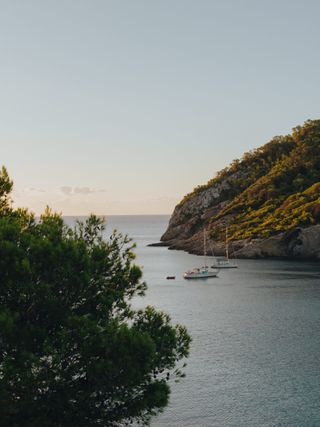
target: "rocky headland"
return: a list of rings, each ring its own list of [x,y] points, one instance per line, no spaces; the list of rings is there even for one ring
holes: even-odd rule
[[[199,186],[186,196],[175,208],[167,229],[161,238],[161,245],[198,254],[203,254],[203,233],[206,229],[208,253],[211,249],[215,255],[223,255],[225,251],[225,231],[228,230],[228,239],[231,256],[242,258],[262,258],[269,257],[299,259],[320,259],[320,120],[310,120],[295,128],[290,135],[276,137],[262,147],[248,153],[220,172],[205,185]]]

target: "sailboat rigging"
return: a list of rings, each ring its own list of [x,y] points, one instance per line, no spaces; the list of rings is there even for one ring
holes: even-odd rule
[[[215,268],[211,268],[207,266],[207,258],[206,237],[206,233],[204,229],[203,241],[204,253],[204,266],[200,267],[193,268],[193,269],[184,273],[183,277],[186,279],[203,279],[213,277],[217,277],[219,272],[219,269]]]
[[[228,233],[228,229],[226,226],[225,237],[225,257],[221,258],[214,257],[214,262],[212,266],[210,267],[215,268],[223,269],[230,268],[238,268],[238,266],[234,261],[230,261],[229,256],[229,242]]]

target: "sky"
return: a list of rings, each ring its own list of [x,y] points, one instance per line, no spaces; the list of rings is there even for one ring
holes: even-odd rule
[[[100,215],[129,214],[170,214],[180,199],[197,185],[205,183],[235,158],[239,158],[245,152],[263,145],[274,136],[289,133],[293,127],[320,116],[320,28],[319,24],[320,2],[311,0],[86,0],[0,0],[0,140],[1,164],[6,166],[15,184],[13,198],[17,206],[24,206],[39,214],[47,204],[65,215],[84,215],[94,212]]]

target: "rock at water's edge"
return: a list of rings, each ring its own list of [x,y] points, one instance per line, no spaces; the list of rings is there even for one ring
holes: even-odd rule
[[[315,225],[305,228],[295,228],[289,231],[264,239],[249,239],[236,241],[230,244],[230,255],[239,258],[248,258],[252,259],[259,258],[279,258],[320,260],[320,225]],[[190,238],[185,239],[181,238],[176,238],[161,243],[172,249],[184,250],[190,253],[201,255],[203,254],[203,233],[199,232]],[[207,243],[208,255],[211,251],[216,255],[224,255],[224,242],[214,242],[209,239]]]

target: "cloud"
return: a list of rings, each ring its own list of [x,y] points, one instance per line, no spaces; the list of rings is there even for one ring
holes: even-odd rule
[[[62,186],[61,188],[60,186],[60,190],[63,194],[67,195],[71,195],[72,193],[72,189],[73,191],[72,187],[68,186]]]
[[[96,192],[96,191],[88,187],[75,187],[74,189],[74,193],[77,194],[91,194]]]
[[[105,192],[107,190],[101,189],[95,189],[88,187],[76,187],[66,186],[62,186],[61,188],[60,186],[60,191],[64,194],[68,196],[77,195],[87,195],[97,193]]]

